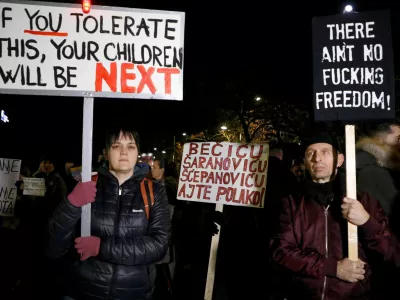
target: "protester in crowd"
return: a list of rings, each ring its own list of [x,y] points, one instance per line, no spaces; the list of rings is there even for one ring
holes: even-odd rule
[[[121,300],[144,299],[150,299],[153,295],[155,276],[155,263],[161,260],[167,252],[170,223],[166,193],[162,185],[153,182],[154,204],[150,209],[149,219],[146,215],[146,209],[140,189],[140,183],[150,170],[147,165],[136,165],[139,148],[139,135],[135,132],[123,129],[119,129],[110,133],[106,142],[106,148],[109,167],[108,171],[100,169],[97,184],[93,182],[79,183],[72,192],[64,199],[55,212],[48,225],[49,241],[47,248],[48,257],[54,258],[65,257],[68,273],[65,290],[66,299],[117,299]],[[77,236],[82,211],[81,207],[91,202],[91,236]]]
[[[398,255],[392,250],[397,241],[388,226],[388,221],[378,201],[364,193],[357,196],[359,200],[346,198],[345,177],[344,173],[339,170],[344,161],[344,157],[336,140],[325,132],[318,132],[306,141],[305,164],[311,176],[311,180],[306,180],[300,193],[292,195],[283,199],[278,223],[270,243],[273,263],[291,278],[285,282],[282,296],[292,299],[370,299],[371,288],[370,284],[372,271],[371,266],[375,264],[389,264],[396,261]],[[348,258],[347,239],[347,221],[358,226],[359,234],[358,253],[359,261],[353,261]]]
[[[357,189],[362,192],[365,192],[377,199],[388,216],[390,225],[397,237],[400,237],[400,147],[400,121],[396,119],[383,122],[371,122],[364,126],[364,130],[356,145]],[[374,294],[379,295],[383,299],[390,298],[390,295],[397,291],[397,283],[400,279],[399,271],[389,270],[381,265],[377,267],[373,275],[373,288]]]

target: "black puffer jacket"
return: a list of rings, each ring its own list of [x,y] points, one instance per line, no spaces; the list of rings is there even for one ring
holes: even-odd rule
[[[116,178],[109,172],[100,173],[98,178],[96,201],[92,203],[91,226],[91,235],[101,238],[99,255],[82,262],[78,259],[74,245],[75,232],[79,225],[81,209],[73,206],[66,199],[59,205],[49,223],[49,242],[47,250],[48,256],[53,258],[68,257],[73,254],[74,260],[69,260],[69,270],[70,278],[65,280],[69,285],[66,294],[76,299],[108,299],[131,300],[148,299],[152,294],[155,277],[155,263],[163,258],[168,246],[168,232],[170,224],[167,199],[164,187],[156,183],[153,184],[155,203],[150,210],[150,220],[147,220],[139,184],[149,170],[147,166],[135,171],[135,175],[120,186]]]

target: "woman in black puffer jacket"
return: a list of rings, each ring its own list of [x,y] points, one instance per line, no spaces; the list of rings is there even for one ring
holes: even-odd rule
[[[72,193],[59,205],[49,223],[49,243],[47,247],[47,255],[52,258],[63,258],[67,267],[66,290],[64,294],[74,300],[104,299],[133,300],[150,299],[153,293],[155,276],[155,263],[161,260],[165,255],[168,245],[168,232],[170,225],[167,199],[164,187],[154,182],[153,186],[154,198],[154,204],[150,209],[148,220],[140,188],[140,183],[149,171],[149,167],[145,165],[136,165],[136,160],[138,156],[138,137],[136,133],[124,130],[119,130],[109,136],[107,143],[109,166],[109,171],[100,171],[96,187],[97,191],[91,210],[91,236],[76,238],[75,231],[80,228],[81,206],[93,201],[90,197],[91,189],[90,182],[78,184]]]

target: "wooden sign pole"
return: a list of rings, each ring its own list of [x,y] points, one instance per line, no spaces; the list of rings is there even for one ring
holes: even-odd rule
[[[214,283],[217,257],[218,248],[221,231],[220,232],[221,227],[217,224],[219,231],[219,233],[214,235],[212,238],[209,259],[208,270],[207,275],[207,279],[204,299],[207,300],[212,300]],[[217,203],[215,209],[215,211],[223,212],[223,204]]]
[[[82,182],[86,182],[91,181],[92,167],[92,148],[93,126],[93,115],[94,97],[84,97],[83,114],[83,119],[82,154]],[[91,205],[90,203],[82,207],[81,224],[81,236],[83,237],[91,235]]]
[[[346,125],[345,128],[346,155],[346,185],[347,197],[353,199],[357,199],[356,178],[356,169],[355,146],[355,125]],[[352,224],[348,221],[348,258],[353,261],[358,261],[358,245],[357,226]]]

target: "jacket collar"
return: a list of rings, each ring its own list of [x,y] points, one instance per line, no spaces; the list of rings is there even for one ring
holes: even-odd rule
[[[359,140],[356,145],[357,150],[361,150],[366,152],[373,156],[376,160],[377,165],[390,169],[400,170],[400,155],[399,151],[395,148],[383,143],[380,139],[365,137]]]
[[[150,167],[146,164],[136,164],[134,168],[134,174],[127,180],[123,183],[123,185],[133,183],[133,184],[137,184],[141,182],[146,176],[149,172],[150,171]],[[115,183],[119,186],[118,181],[116,177],[108,170],[105,170],[107,169],[101,167],[98,171],[99,177],[103,177],[106,181],[110,181]]]
[[[346,190],[345,186],[346,180],[344,171],[339,170],[334,180],[330,182],[324,183],[317,183],[309,179],[305,180],[303,188],[303,192],[306,197],[313,199],[325,206],[329,204],[333,199],[340,198],[340,201],[346,194]]]

